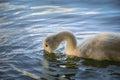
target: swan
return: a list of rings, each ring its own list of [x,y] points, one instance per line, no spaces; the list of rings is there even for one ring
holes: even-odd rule
[[[82,41],[81,44],[77,45],[77,42],[75,37],[73,33],[72,35],[72,32],[68,31],[61,31],[63,32],[59,32],[59,33],[47,36],[44,40],[43,43],[44,50],[48,52],[49,53],[51,53],[58,48],[59,44],[63,41],[66,41],[66,45],[65,52],[66,55],[75,56],[88,59],[103,60],[109,60],[116,61],[120,61],[120,34],[118,33],[112,33],[108,32],[102,33],[98,33],[98,34],[94,36],[89,38]]]

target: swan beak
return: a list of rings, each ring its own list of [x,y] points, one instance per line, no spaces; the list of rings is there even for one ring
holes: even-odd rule
[[[53,53],[53,52],[45,50],[44,51],[45,54]]]
[[[50,53],[49,52],[45,50],[43,52],[46,54]]]

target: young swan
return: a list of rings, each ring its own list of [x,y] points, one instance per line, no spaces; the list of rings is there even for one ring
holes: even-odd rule
[[[61,31],[63,32],[60,32],[56,34],[48,36],[44,41],[43,46],[44,44],[44,48],[47,52],[52,53],[59,45],[62,41],[66,41],[67,42],[65,52],[65,54],[73,56],[81,57],[82,58],[86,58],[100,60],[107,60],[120,61],[120,34],[118,33],[105,33],[99,34],[91,38],[85,40],[78,46],[77,47],[77,42],[75,37],[71,32],[65,31]]]

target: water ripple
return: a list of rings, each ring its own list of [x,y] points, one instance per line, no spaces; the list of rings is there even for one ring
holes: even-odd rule
[[[57,53],[55,54],[51,54],[45,55],[42,44],[43,40],[47,35],[56,33],[60,31],[66,30],[70,30],[74,33],[76,37],[78,42],[79,42],[85,38],[91,37],[92,36],[98,33],[109,31],[116,32],[120,32],[120,27],[119,29],[120,21],[120,12],[118,8],[119,6],[119,1],[117,0],[95,1],[96,0],[88,1],[72,1],[68,0],[62,1],[61,0],[53,1],[43,0],[45,1],[33,0],[19,0],[17,1],[13,0],[9,1],[3,0],[5,1],[0,1],[0,79],[9,80],[19,79],[22,80],[30,80],[37,79],[54,80],[58,79],[62,80],[81,79],[90,80],[88,79],[97,80],[110,80],[108,79],[118,80],[120,79],[119,74],[120,76],[120,67],[119,69],[120,64],[116,62],[109,62],[105,61],[102,62],[91,60],[82,59],[76,60],[76,58],[69,58],[62,54],[59,53],[64,52],[64,41],[55,52]]]

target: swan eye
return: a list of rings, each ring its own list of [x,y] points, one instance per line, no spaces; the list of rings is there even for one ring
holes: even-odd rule
[[[48,47],[47,43],[45,46]]]

